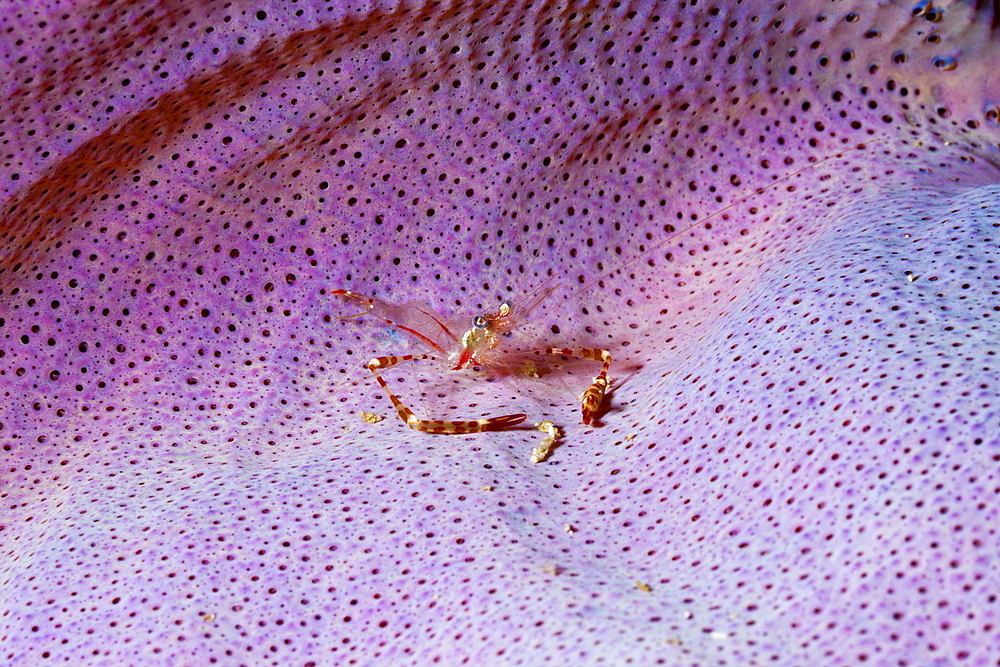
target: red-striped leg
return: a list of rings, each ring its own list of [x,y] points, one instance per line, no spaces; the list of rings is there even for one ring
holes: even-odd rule
[[[401,419],[411,428],[422,432],[452,434],[464,434],[488,431],[502,430],[522,423],[526,418],[526,414],[516,414],[477,420],[425,420],[419,418],[395,396],[379,372],[402,362],[435,358],[426,354],[404,355],[374,358],[367,363],[367,367],[388,395]]]
[[[607,374],[612,360],[611,354],[606,350],[595,348],[564,349],[556,348],[548,348],[544,351],[548,354],[567,356],[587,360],[599,361],[603,362],[602,369],[582,396],[582,420],[585,425],[590,425],[603,400],[608,384]]]

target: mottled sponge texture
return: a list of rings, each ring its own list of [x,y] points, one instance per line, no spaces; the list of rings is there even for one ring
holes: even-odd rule
[[[0,456],[0,662],[6,665],[777,665],[1000,665],[1000,192],[996,10],[993,2],[441,2],[142,2],[8,2],[0,14]],[[421,353],[419,339],[335,297],[339,288],[398,304],[420,302],[462,323],[508,299],[516,307],[541,295],[507,350],[603,348],[612,354],[611,387],[593,425],[581,424],[580,398],[601,364],[562,356],[518,354],[505,367],[456,370],[428,359],[383,370],[388,387],[420,417],[443,420],[528,414],[523,426],[473,435],[435,435],[408,429],[364,364],[372,357]],[[542,419],[560,433],[547,459],[532,462]]]

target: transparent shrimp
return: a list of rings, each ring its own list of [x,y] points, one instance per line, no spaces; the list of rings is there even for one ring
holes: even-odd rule
[[[524,324],[534,310],[559,287],[544,284],[526,297],[523,303],[504,299],[494,311],[486,311],[466,321],[450,321],[425,303],[415,301],[397,305],[342,289],[335,289],[331,293],[367,314],[377,317],[410,337],[426,353],[379,357],[369,360],[366,366],[389,397],[401,419],[411,428],[424,432],[459,434],[503,430],[519,425],[528,418],[524,413],[474,420],[428,420],[418,418],[391,390],[380,372],[404,362],[428,359],[446,362],[453,371],[476,365],[496,369],[510,366],[511,352],[504,349],[503,340]],[[609,383],[608,374],[613,358],[608,350],[589,347],[565,348],[546,347],[532,353],[572,357],[601,363],[601,368],[581,397],[582,424],[592,425],[601,410]],[[743,202],[807,170],[850,151],[879,143],[881,139],[872,139],[815,162],[755,190],[749,195],[674,233],[577,290],[574,294],[581,293],[600,281],[661,247],[674,238]]]
[[[392,392],[380,372],[404,362],[431,359],[446,362],[453,371],[472,366],[503,367],[507,352],[501,348],[504,338],[515,331],[538,305],[559,287],[549,286],[538,290],[519,306],[509,300],[502,301],[495,310],[476,315],[464,330],[461,322],[451,322],[425,303],[415,302],[399,305],[340,289],[330,292],[335,296],[363,310],[362,314],[370,314],[405,333],[428,353],[380,357],[369,360],[366,366],[386,393],[406,426],[422,432],[460,434],[507,429],[526,421],[526,414],[517,414],[474,420],[438,420],[420,419]],[[539,352],[599,361],[603,364],[601,371],[583,395],[582,404],[583,424],[591,424],[599,409],[608,385],[607,374],[612,358],[608,351],[592,348],[567,349],[559,348],[546,348]]]

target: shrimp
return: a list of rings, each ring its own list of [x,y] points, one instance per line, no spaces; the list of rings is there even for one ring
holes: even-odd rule
[[[384,390],[404,423],[415,430],[431,433],[463,434],[510,429],[524,422],[528,415],[514,414],[475,420],[439,420],[419,419],[391,390],[380,372],[405,362],[429,359],[446,362],[453,371],[472,366],[502,367],[510,353],[503,350],[502,340],[522,326],[534,309],[559,287],[544,285],[528,296],[523,304],[504,299],[493,311],[484,312],[466,321],[450,321],[425,303],[415,301],[398,305],[342,289],[331,290],[333,295],[363,310],[359,315],[373,315],[407,335],[426,353],[379,357],[369,360],[366,366]],[[545,347],[532,353],[569,357],[601,363],[601,368],[581,397],[582,424],[592,425],[601,410],[609,384],[608,374],[613,358],[608,350],[590,347],[564,348]],[[661,247],[676,237],[762,192],[847,152],[880,143],[883,139],[872,139],[815,162],[755,190],[749,195],[670,235],[587,284],[575,293],[580,293]]]
[[[463,331],[461,322],[450,322],[426,303],[416,302],[398,305],[342,289],[334,289],[331,294],[363,310],[361,314],[373,315],[410,336],[427,353],[380,357],[369,360],[366,366],[384,390],[404,423],[415,430],[432,433],[464,434],[508,429],[524,422],[528,415],[517,414],[474,420],[438,420],[420,419],[394,394],[380,372],[405,362],[429,359],[446,362],[453,371],[474,366],[495,367],[502,363],[505,353],[501,348],[502,341],[519,327],[536,307],[559,286],[549,286],[538,290],[520,307],[510,300],[503,300],[494,311],[488,311],[475,316],[470,321],[471,326]],[[581,409],[583,424],[590,425],[600,409],[608,384],[607,374],[613,358],[608,351],[594,348],[546,348],[538,353],[573,357],[602,362],[602,368],[582,397]]]

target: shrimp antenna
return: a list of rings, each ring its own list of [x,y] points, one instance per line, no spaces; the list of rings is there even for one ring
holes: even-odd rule
[[[862,142],[804,166],[781,177],[765,185],[755,188],[752,192],[696,221],[680,230],[671,233],[665,238],[657,242],[650,247],[603,274],[574,291],[570,296],[578,294],[588,289],[662,247],[677,237],[703,224],[762,193],[824,163],[831,160],[837,159],[852,151],[863,149],[871,145],[882,143],[887,138],[883,137]]]

